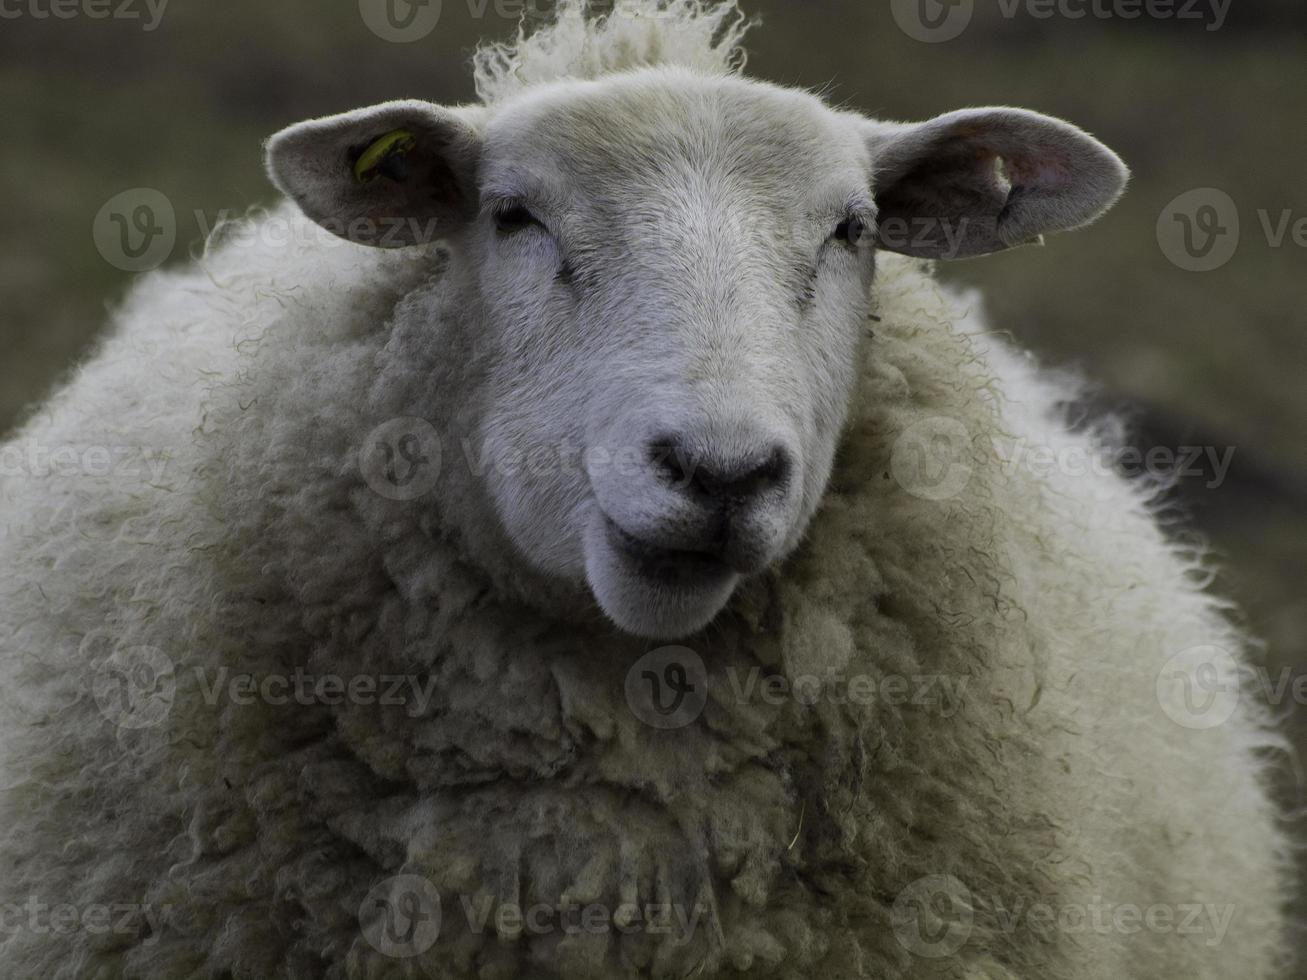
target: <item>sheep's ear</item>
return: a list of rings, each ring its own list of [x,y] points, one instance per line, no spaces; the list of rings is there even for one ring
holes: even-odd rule
[[[425,243],[443,237],[475,213],[477,205],[475,177],[480,151],[480,107],[444,108],[417,100],[391,103],[294,125],[273,136],[267,143],[267,169],[274,183],[297,203],[306,216],[341,237],[367,246],[396,247]]]
[[[1120,198],[1130,173],[1114,152],[1072,124],[1028,111],[1008,108],[981,108],[953,112],[919,124],[870,123],[868,141],[871,150],[878,215],[878,246],[890,251],[928,258],[962,258],[990,253],[1039,240],[1043,234],[1077,228],[1092,222]]]

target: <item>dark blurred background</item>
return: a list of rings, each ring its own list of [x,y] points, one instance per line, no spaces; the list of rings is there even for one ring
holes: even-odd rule
[[[1249,628],[1266,641],[1265,668],[1272,684],[1307,673],[1307,383],[1307,5],[1298,0],[914,0],[743,0],[764,25],[752,36],[750,70],[763,78],[828,91],[834,100],[883,118],[918,119],[966,105],[1013,104],[1068,118],[1099,136],[1125,157],[1136,175],[1125,201],[1098,225],[1034,248],[948,267],[946,276],[983,287],[993,321],[1049,362],[1080,367],[1101,384],[1101,403],[1130,413],[1141,449],[1204,448],[1195,474],[1178,480],[1173,509],[1212,543],[1222,567],[1220,586],[1240,599]],[[374,29],[382,0],[170,0],[52,0],[68,16],[51,16],[51,0],[0,0],[0,196],[7,219],[0,223],[0,432],[6,432],[94,342],[110,305],[132,279],[99,251],[91,229],[106,202],[129,189],[154,188],[175,207],[178,236],[167,261],[183,262],[217,219],[274,199],[261,167],[261,139],[292,121],[398,97],[460,102],[474,98],[467,61],[477,38],[510,34],[524,5],[513,0],[444,0],[439,8],[414,9],[417,40],[399,42]],[[1280,699],[1299,748],[1307,748],[1307,710]],[[1234,450],[1227,474],[1211,464]]]

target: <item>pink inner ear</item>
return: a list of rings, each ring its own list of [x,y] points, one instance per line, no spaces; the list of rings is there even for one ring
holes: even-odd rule
[[[1001,158],[1003,171],[1009,184],[1030,187],[1052,188],[1066,186],[1070,179],[1070,170],[1069,163],[1064,156],[1045,150],[1038,154],[1028,154]]]
[[[1047,189],[1065,188],[1071,180],[1070,163],[1066,155],[1042,146],[1034,151],[1028,146],[1023,147],[1024,152],[1007,153],[1003,144],[1015,141],[999,139],[995,141],[993,132],[974,127],[965,127],[953,133],[972,144],[978,167],[984,175],[985,184],[1006,199],[1013,186]]]

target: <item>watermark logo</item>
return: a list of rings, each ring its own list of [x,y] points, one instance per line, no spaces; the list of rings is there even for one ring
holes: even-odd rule
[[[1218,727],[1229,720],[1238,706],[1240,695],[1238,666],[1233,656],[1223,648],[1213,645],[1201,645],[1185,649],[1171,657],[1163,666],[1156,677],[1156,693],[1159,704],[1168,717],[1177,724],[1189,729],[1202,730]]]
[[[925,500],[938,501],[954,498],[963,492],[971,480],[972,470],[967,461],[972,453],[971,438],[965,426],[957,420],[944,417],[933,417],[911,424],[896,440],[891,453],[890,467],[893,478],[908,493]]]
[[[365,939],[377,951],[388,957],[399,959],[408,959],[421,955],[430,949],[439,938],[441,926],[441,898],[433,882],[417,875],[405,874],[390,877],[376,884],[368,893],[359,907],[358,916]]]
[[[931,875],[916,880],[897,895],[891,911],[891,921],[896,940],[912,954],[924,958],[935,959],[953,956],[965,945],[973,930],[974,916],[971,893],[961,881],[952,875]]]
[[[92,693],[101,713],[114,724],[125,729],[141,729],[154,727],[162,723],[171,711],[175,697],[176,683],[173,662],[161,651],[150,646],[117,647],[98,666],[92,682]]]
[[[1180,195],[1169,203],[1158,220],[1156,230],[1158,243],[1166,257],[1179,268],[1194,272],[1207,272],[1221,268],[1234,257],[1240,242],[1240,219],[1239,210],[1233,199],[1225,192],[1212,188],[1198,188]]]
[[[157,269],[171,254],[177,239],[177,219],[172,203],[162,192],[152,188],[135,188],[119,193],[106,202],[97,214],[93,224],[93,239],[100,254],[109,264],[123,271],[139,273]]]
[[[394,43],[412,43],[423,40],[435,30],[440,20],[442,11],[442,0],[359,0],[359,12],[366,26],[382,40]]]
[[[1166,206],[1157,223],[1157,240],[1164,255],[1177,267],[1191,272],[1210,272],[1224,267],[1236,254],[1242,243],[1249,240],[1249,226],[1242,225],[1240,208],[1226,192],[1212,188],[1199,188],[1180,195]],[[1283,208],[1277,211],[1263,208],[1257,210],[1257,228],[1267,248],[1278,249],[1291,245],[1307,250],[1307,216],[1290,208]]]
[[[625,697],[632,711],[645,725],[664,730],[682,728],[692,723],[699,717],[707,703],[708,691],[707,672],[702,660],[695,651],[683,646],[666,646],[650,652],[639,659],[628,671],[625,683]]]
[[[374,429],[366,438],[359,457],[360,470],[367,484],[378,494],[391,500],[408,501],[417,499],[429,493],[439,479],[442,457],[442,445],[438,434],[431,424],[421,418],[401,417],[386,422]]]
[[[942,43],[956,39],[969,27],[974,13],[974,0],[891,0],[891,12],[899,28],[908,36],[923,43]]]

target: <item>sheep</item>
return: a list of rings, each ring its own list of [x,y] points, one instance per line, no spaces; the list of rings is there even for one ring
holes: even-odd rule
[[[1152,487],[1103,467],[1035,466],[1032,451],[1093,460],[1109,448],[1110,428],[1067,425],[1074,384],[1033,364],[933,277],[933,260],[996,252],[1092,222],[1122,193],[1126,169],[1105,146],[1069,124],[1018,109],[964,109],[921,124],[880,123],[742,75],[743,20],[733,2],[619,0],[603,15],[563,2],[553,22],[474,56],[480,103],[455,107],[404,101],[292,126],[268,143],[268,170],[289,201],[215,237],[197,265],[142,278],[100,348],[6,445],[0,587],[0,973],[14,977],[859,978],[1273,978],[1284,968],[1285,845],[1267,784],[1279,737],[1239,683],[1251,643],[1204,587],[1204,556],[1181,548],[1158,525]],[[1199,677],[1201,704],[1175,695]]]

